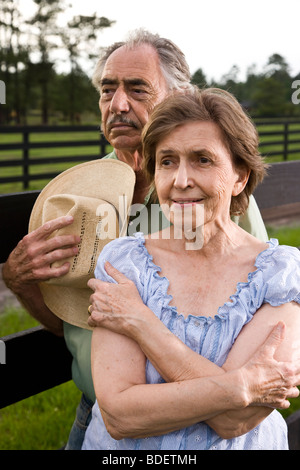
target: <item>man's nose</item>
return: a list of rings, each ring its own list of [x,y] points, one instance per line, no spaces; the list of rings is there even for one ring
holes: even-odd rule
[[[175,174],[174,185],[177,189],[184,189],[188,187],[192,187],[194,183],[193,182],[193,173],[191,168],[185,163],[180,163]]]
[[[118,88],[115,92],[111,101],[110,106],[110,111],[115,114],[119,114],[124,113],[129,111],[130,107],[128,98],[127,94],[125,90],[121,88]]]

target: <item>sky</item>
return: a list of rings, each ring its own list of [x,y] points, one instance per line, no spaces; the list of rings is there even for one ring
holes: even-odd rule
[[[79,14],[88,15],[97,12],[98,16],[103,16],[116,22],[112,27],[102,30],[99,38],[101,46],[106,46],[116,41],[124,40],[128,32],[134,29],[143,27],[152,32],[168,38],[177,44],[185,54],[192,74],[201,67],[208,80],[220,80],[235,64],[240,70],[239,79],[244,80],[247,68],[256,63],[256,73],[261,72],[273,52],[282,55],[290,66],[290,72],[292,76],[300,73],[300,39],[299,34],[300,0],[180,0],[117,0],[69,0],[71,7],[69,15]],[[29,0],[19,0],[22,11],[28,11]]]

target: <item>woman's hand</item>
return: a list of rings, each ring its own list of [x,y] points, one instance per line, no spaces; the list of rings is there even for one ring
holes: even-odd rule
[[[134,336],[132,329],[137,326],[137,322],[142,322],[146,321],[147,316],[155,316],[144,304],[134,283],[110,264],[106,261],[105,266],[106,273],[110,276],[117,282],[116,284],[95,279],[90,279],[87,284],[94,292],[89,299],[92,306],[90,309],[91,315],[88,321],[89,325],[93,327],[98,326],[108,329],[116,333],[123,334],[130,336]]]
[[[294,398],[299,396],[299,391],[296,385],[300,385],[300,361],[286,362],[280,362],[273,358],[277,350],[284,338],[285,332],[285,326],[283,322],[279,322],[272,330],[265,342],[245,365],[240,370],[244,378],[245,391],[248,396],[246,400],[249,404],[255,406],[259,405],[274,408],[287,409],[290,404],[287,398]]]

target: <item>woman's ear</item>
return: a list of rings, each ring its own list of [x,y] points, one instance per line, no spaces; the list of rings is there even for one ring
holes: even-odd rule
[[[232,192],[232,196],[237,196],[242,192],[246,185],[248,181],[250,174],[251,170],[245,167],[240,167],[236,169],[236,171],[237,179],[234,185],[233,191]]]

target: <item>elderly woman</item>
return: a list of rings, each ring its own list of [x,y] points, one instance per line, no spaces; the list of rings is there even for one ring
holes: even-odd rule
[[[279,246],[276,240],[264,243],[245,232],[232,221],[230,216],[244,214],[250,195],[265,173],[264,163],[258,152],[258,138],[254,127],[234,98],[226,92],[214,88],[169,98],[155,110],[143,136],[145,167],[150,183],[154,185],[161,207],[172,226],[159,233],[145,237],[142,233],[116,240],[107,245],[99,257],[94,279],[88,282],[93,291],[90,324],[99,326],[94,330],[92,345],[92,368],[97,400],[93,409],[93,417],[86,434],[83,449],[173,449],[287,449],[286,424],[274,407],[288,407],[287,398],[298,395],[299,374],[289,361],[296,361],[300,331],[300,254],[295,248]]]

